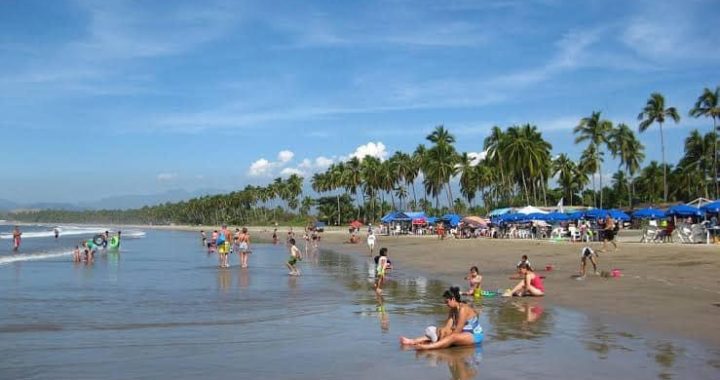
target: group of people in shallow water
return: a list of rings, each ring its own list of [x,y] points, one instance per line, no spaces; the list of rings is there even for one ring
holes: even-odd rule
[[[250,235],[247,228],[243,227],[242,229],[236,228],[234,233],[229,230],[225,224],[220,230],[214,230],[209,238],[204,230],[200,230],[202,245],[207,248],[207,254],[218,253],[219,268],[229,268],[229,257],[233,252],[239,255],[241,268],[247,268],[249,256],[253,252],[250,248]],[[304,248],[305,254],[297,247],[294,232],[291,227],[287,234],[286,243],[289,253],[289,257],[286,265],[289,271],[289,275],[300,276],[300,272],[297,267],[297,263],[302,260],[304,256],[308,255],[309,250],[317,250],[320,237],[315,229],[310,229],[306,228],[303,237],[305,244]],[[277,229],[274,229],[272,236],[273,244],[279,244]]]
[[[482,287],[482,277],[477,266],[472,266],[465,278],[468,282],[468,288],[465,292],[458,287],[450,287],[443,295],[443,299],[449,310],[448,317],[443,325],[437,327],[432,325],[426,328],[425,335],[415,338],[400,337],[400,343],[404,346],[408,346],[418,350],[427,350],[445,348],[452,346],[467,346],[481,344],[484,338],[484,333],[479,321],[479,314],[471,305],[463,301],[462,296],[471,296],[476,300],[482,298],[485,294],[492,295],[500,295],[493,292],[483,292]],[[501,296],[511,297],[515,296],[519,297],[530,296],[537,297],[544,296],[545,292],[542,277],[534,272],[527,255],[523,255],[516,267],[517,275],[513,277],[521,280],[512,288],[507,289]]]
[[[98,248],[105,252],[107,251],[109,243],[111,239],[110,232],[106,230],[104,233],[97,235],[92,239],[88,240],[83,240],[80,244],[76,246],[73,252],[73,262],[79,262],[92,263]],[[119,249],[120,245],[122,231],[118,231],[116,235],[112,237],[116,242],[115,249]]]
[[[209,240],[204,230],[200,231],[203,246],[207,248],[208,254],[218,252],[219,267],[224,268],[230,267],[229,260],[229,255],[233,253],[237,253],[240,259],[240,264],[242,268],[247,268],[249,256],[252,252],[250,248],[250,235],[247,228],[243,227],[242,229],[236,228],[234,232],[230,231],[225,224],[220,230],[214,230]]]

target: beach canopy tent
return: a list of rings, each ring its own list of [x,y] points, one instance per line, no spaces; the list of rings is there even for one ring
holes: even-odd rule
[[[540,209],[533,206],[527,206],[516,211],[518,213],[527,215],[536,213],[547,214],[550,212],[546,211]]]
[[[646,219],[651,219],[664,218],[666,215],[664,211],[662,210],[651,208],[644,208],[633,212],[632,216],[635,218]]]
[[[702,212],[698,208],[682,204],[680,205],[676,205],[669,208],[666,212],[666,216],[678,216],[682,217],[697,216],[701,216]]]
[[[426,220],[428,224],[435,224],[438,220],[438,218],[436,217],[428,217]]]
[[[426,214],[423,212],[422,211],[418,212],[413,212],[405,211],[407,212],[403,212],[406,216],[413,220],[415,219],[422,218],[426,218]]]
[[[509,213],[501,215],[497,218],[498,221],[503,222],[518,222],[527,221],[527,215],[522,214],[518,213]]]
[[[589,210],[584,211],[583,216],[588,219],[595,219],[606,218],[608,215],[608,211],[604,209],[589,209]]]
[[[577,211],[567,214],[567,215],[570,220],[579,220],[584,218],[584,211]]]
[[[350,223],[351,228],[352,227],[358,229],[363,226],[363,223],[357,220],[355,220]]]
[[[386,224],[389,223],[401,221],[405,221],[408,222],[413,220],[404,213],[399,211],[393,211],[381,218],[381,222]]]
[[[609,215],[610,213],[611,218],[622,221],[630,221],[631,217],[623,211],[615,209],[612,209],[608,210]]]
[[[445,214],[439,219],[443,222],[450,225],[452,227],[457,227],[462,218],[460,215],[454,214]]]
[[[461,220],[464,226],[468,226],[472,228],[485,227],[486,227],[489,221],[486,219],[476,216],[468,216],[466,217],[465,217]]]
[[[529,214],[526,216],[528,220],[539,221],[546,221],[547,219],[547,215],[549,215],[550,214],[539,213],[535,212],[537,213],[533,213]]]
[[[500,216],[501,215],[509,213],[512,211],[512,208],[499,208],[501,209],[496,209],[491,211],[489,214],[490,217]]]
[[[707,203],[700,207],[700,210],[705,212],[712,213],[720,213],[720,201],[716,201],[708,203]]]
[[[554,222],[565,221],[570,220],[570,217],[566,214],[559,212],[552,212],[550,213],[545,215],[545,220],[550,222]]]
[[[412,220],[412,224],[415,225],[423,225],[427,224],[427,218],[423,216],[424,217],[413,218]]]

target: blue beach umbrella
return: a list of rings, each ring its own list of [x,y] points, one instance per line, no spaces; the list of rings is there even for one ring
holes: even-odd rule
[[[526,216],[527,220],[538,220],[543,221],[547,220],[547,215],[549,214],[539,213],[531,213]]]
[[[582,211],[578,211],[567,214],[567,215],[570,220],[578,220],[583,219],[584,215],[584,212]]]
[[[546,214],[546,220],[552,222],[562,221],[566,221],[571,219],[569,215],[559,212],[551,212],[553,213]]]
[[[587,218],[596,219],[603,218],[607,217],[608,213],[608,211],[603,209],[592,209],[584,212],[584,216]]]
[[[663,218],[666,216],[666,213],[662,210],[651,208],[646,208],[635,211],[631,214],[635,218],[645,219],[648,218],[652,219]]]
[[[712,213],[716,213],[720,212],[720,201],[713,201],[715,202],[708,203],[700,207],[700,210],[706,212]]]
[[[631,217],[623,211],[615,209],[611,209],[607,211],[613,219],[624,221],[630,221]]]
[[[666,211],[666,215],[671,216],[678,216],[682,217],[695,216],[701,216],[702,214],[698,208],[691,206],[682,204],[680,205],[676,205],[671,207]]]

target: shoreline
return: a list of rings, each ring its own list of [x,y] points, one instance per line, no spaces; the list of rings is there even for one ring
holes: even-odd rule
[[[720,283],[715,274],[720,265],[720,247],[714,245],[646,244],[633,242],[637,231],[621,231],[618,252],[600,253],[598,270],[606,271],[618,268],[623,276],[606,278],[593,275],[591,264],[586,279],[579,281],[572,277],[579,272],[581,243],[559,242],[535,240],[477,239],[446,239],[441,241],[435,236],[392,236],[378,235],[376,248],[387,247],[392,261],[403,270],[418,272],[451,284],[465,285],[463,279],[470,266],[477,265],[483,278],[483,289],[511,288],[518,281],[508,279],[514,272],[515,265],[523,254],[527,254],[538,274],[545,276],[546,296],[541,299],[544,303],[582,312],[595,319],[623,324],[702,343],[720,348],[720,330],[715,328],[720,312]],[[366,231],[360,231],[360,244],[342,244],[350,236],[346,227],[330,227],[323,232],[320,247],[341,253],[367,257],[369,252],[365,243]],[[285,226],[248,226],[252,241],[270,243],[272,230],[277,227],[279,240],[283,243],[289,229]],[[219,229],[219,226],[189,226],[117,225],[124,229],[142,229],[195,232]],[[302,244],[302,230],[294,228],[298,244]],[[601,243],[590,243],[597,252],[601,247]],[[546,272],[545,265],[552,265],[552,270]],[[238,226],[228,226],[234,230]]]

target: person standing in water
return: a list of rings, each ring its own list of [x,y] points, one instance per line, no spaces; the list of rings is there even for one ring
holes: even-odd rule
[[[286,264],[289,270],[290,270],[289,275],[299,276],[300,274],[298,270],[295,265],[296,265],[297,261],[302,260],[302,255],[300,250],[296,247],[295,243],[296,243],[294,238],[290,238],[288,241],[289,245],[290,258]]]
[[[370,256],[372,257],[374,251],[374,247],[376,243],[376,237],[373,232],[371,228],[368,233],[367,242],[368,247],[370,252]]]
[[[384,247],[380,249],[379,254],[377,258],[376,269],[376,277],[374,286],[376,294],[381,295],[383,291],[382,287],[384,283],[385,275],[388,268],[387,248]]]
[[[207,236],[204,230],[200,230],[201,240],[203,248],[204,247],[206,247],[207,243]]]
[[[250,238],[247,227],[243,227],[242,231],[238,236],[237,243],[238,241],[238,253],[240,257],[241,261],[241,268],[248,268],[248,259],[251,252],[249,244],[250,244]]]
[[[13,251],[17,252],[18,251],[21,244],[21,237],[22,233],[17,225],[14,229],[13,232]]]
[[[54,234],[54,238],[57,240],[59,237],[59,230],[56,226],[53,230]]]

